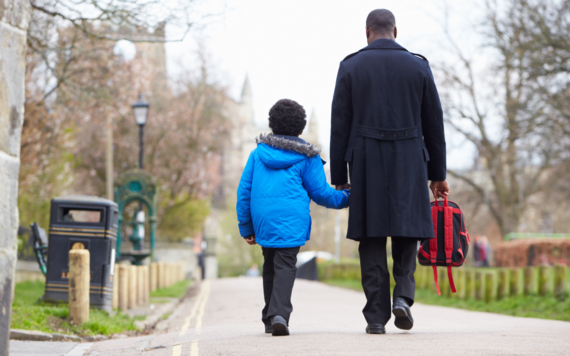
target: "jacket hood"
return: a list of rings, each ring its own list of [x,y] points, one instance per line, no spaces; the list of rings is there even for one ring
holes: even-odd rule
[[[266,166],[272,169],[283,169],[288,168],[297,163],[308,158],[316,156],[320,154],[320,150],[301,139],[294,137],[289,138],[270,134],[265,135],[261,134],[256,140],[258,153],[261,160]]]

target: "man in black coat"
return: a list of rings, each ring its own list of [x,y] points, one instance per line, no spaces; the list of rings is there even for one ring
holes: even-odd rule
[[[388,235],[392,238],[393,273],[396,284],[393,295],[395,324],[398,328],[408,330],[414,325],[410,309],[414,301],[417,240],[435,238],[430,209],[430,200],[427,181],[431,180],[430,188],[436,198],[450,193],[446,180],[446,150],[442,110],[434,80],[428,62],[423,56],[412,54],[395,42],[397,31],[393,14],[386,9],[372,11],[365,22],[368,46],[344,59],[339,67],[332,107],[330,160],[331,159],[331,181],[339,190],[352,187],[347,238],[359,241],[359,248],[363,287],[367,300],[363,313],[368,324],[366,332],[376,334],[385,333],[385,325],[391,317],[390,292],[390,275],[387,267],[386,244]],[[348,184],[347,162],[351,180]]]

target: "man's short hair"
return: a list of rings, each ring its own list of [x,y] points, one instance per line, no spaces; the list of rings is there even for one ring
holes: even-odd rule
[[[297,136],[302,133],[306,125],[306,113],[303,107],[295,101],[288,99],[281,99],[269,110],[269,126],[274,134],[293,136]]]
[[[394,16],[392,12],[386,9],[377,9],[370,12],[366,20],[366,25],[372,32],[377,33],[390,33],[396,26],[396,21]]]

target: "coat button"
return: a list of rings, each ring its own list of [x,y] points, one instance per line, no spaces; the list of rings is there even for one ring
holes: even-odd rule
[[[398,135],[395,131],[393,134],[393,137],[397,137]]]
[[[383,137],[384,136],[384,132],[381,132],[381,136]]]
[[[405,136],[409,136],[409,132],[407,130],[405,133]]]

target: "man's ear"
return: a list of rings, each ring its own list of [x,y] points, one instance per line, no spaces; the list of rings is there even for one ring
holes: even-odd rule
[[[368,39],[370,35],[370,30],[366,25],[365,30],[366,34],[366,38]]]
[[[394,32],[394,38],[397,38],[397,27],[394,27],[393,34]]]

